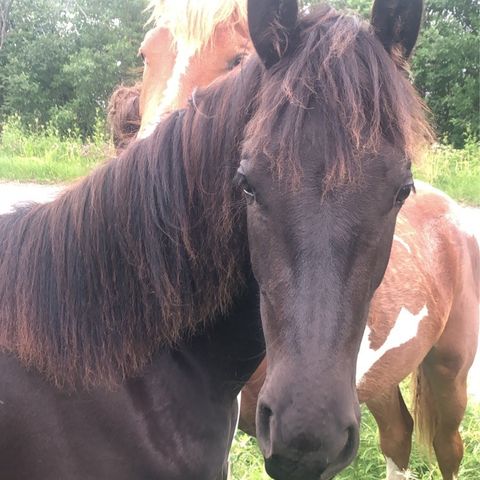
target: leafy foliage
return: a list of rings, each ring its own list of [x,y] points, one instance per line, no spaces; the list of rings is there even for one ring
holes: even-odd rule
[[[480,13],[477,0],[425,0],[426,5],[424,22],[412,63],[412,73],[416,86],[424,97],[428,106],[432,113],[432,119],[440,139],[459,148],[463,147],[467,139],[478,139],[480,135],[479,95],[480,89],[479,81],[480,75],[480,41],[479,37]],[[373,0],[331,0],[328,2],[340,9],[349,9],[360,13],[363,17],[368,18]],[[320,3],[321,0],[304,1],[306,5]]]
[[[3,48],[0,52],[0,117],[4,118],[18,112],[25,124],[32,124],[37,121],[43,124],[52,123],[63,135],[69,130],[78,129],[84,138],[93,132],[97,110],[104,110],[109,96],[116,85],[129,81],[141,64],[136,54],[143,35],[143,26],[147,17],[143,10],[146,3],[142,0],[37,0],[33,2],[26,0],[15,0],[11,8],[8,34]]]
[[[142,65],[135,55],[143,37],[147,14],[143,12],[146,0],[17,0],[2,0],[2,5],[11,4],[7,25],[8,29],[4,46],[0,50],[0,119],[18,113],[25,124],[33,124],[36,120],[44,124],[50,122],[63,134],[69,130],[79,130],[83,137],[90,135],[98,111],[104,111],[107,98],[119,83],[132,83],[132,77],[138,77],[136,70]],[[480,47],[479,32],[480,18],[477,0],[426,0],[425,21],[413,61],[412,70],[416,85],[425,98],[429,107],[440,138],[456,147],[463,147],[467,137],[477,139],[480,135],[479,108]],[[337,8],[355,10],[365,17],[369,16],[373,0],[329,0]],[[307,6],[324,0],[304,0],[303,4]]]
[[[2,48],[6,35],[8,27],[10,10],[11,6],[13,0],[0,0],[0,49]]]
[[[413,60],[413,69],[416,85],[423,94],[433,114],[433,120],[439,134],[447,141],[457,147],[463,146],[467,136],[478,138],[480,133],[479,107],[480,43],[479,37],[480,17],[477,0],[428,0],[425,17],[425,27]]]

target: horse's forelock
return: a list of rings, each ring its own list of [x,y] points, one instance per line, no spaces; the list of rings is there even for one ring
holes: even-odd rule
[[[269,72],[258,96],[258,109],[249,125],[247,137],[255,151],[261,151],[271,158],[273,168],[280,177],[285,174],[294,179],[298,178],[300,150],[311,108],[316,108],[316,119],[321,118],[323,130],[319,128],[318,134],[322,136],[324,152],[319,152],[319,158],[326,162],[324,174],[326,190],[358,178],[361,171],[360,162],[365,156],[379,151],[385,141],[405,153],[405,157],[414,160],[419,150],[433,138],[425,114],[425,107],[405,74],[405,70],[389,56],[371,30],[370,25],[354,16],[339,13],[331,7],[323,6],[299,20],[296,35],[297,48],[291,48],[285,57]],[[272,138],[279,138],[278,143],[272,144]]]

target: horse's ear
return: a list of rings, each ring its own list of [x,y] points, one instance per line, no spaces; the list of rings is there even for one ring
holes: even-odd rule
[[[371,23],[375,32],[389,54],[399,52],[404,60],[408,60],[415,45],[418,36],[423,10],[423,0],[375,0],[372,10]]]
[[[298,7],[297,0],[248,0],[248,21],[250,36],[256,51],[267,69],[277,63],[291,45],[291,35],[296,25],[298,13]]]

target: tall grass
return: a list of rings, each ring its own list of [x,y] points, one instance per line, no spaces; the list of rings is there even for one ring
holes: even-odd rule
[[[464,149],[459,150],[447,145],[437,145],[428,152],[424,161],[414,167],[414,173],[415,177],[419,178],[435,186],[460,202],[469,204],[475,206],[480,206],[480,143],[475,139],[471,137],[467,139]]]
[[[68,131],[66,136],[61,138],[57,129],[51,125],[45,127],[37,124],[24,129],[18,116],[10,118],[0,130],[0,180],[33,181],[47,183],[68,181],[86,174],[99,162],[112,155],[112,149],[105,134],[105,122],[99,114],[93,137],[84,142],[77,131]],[[457,200],[476,206],[480,206],[480,143],[472,138],[468,138],[464,150],[457,150],[450,146],[438,145],[430,151],[423,162],[414,168],[415,177],[424,180],[441,189]]]
[[[8,119],[2,126],[0,137],[0,178],[4,180],[31,181],[42,183],[62,182],[72,180],[86,174],[99,162],[108,157],[109,151],[104,124],[100,117],[96,125],[94,136],[86,141],[82,140],[79,133],[75,131],[68,131],[66,136],[62,138],[53,126],[32,125],[27,131],[22,125],[20,118],[14,116]]]
[[[361,439],[359,452],[353,463],[334,479],[338,480],[384,480],[386,475],[386,464],[380,450],[376,424],[373,417],[366,408],[362,407]],[[231,453],[232,480],[267,480],[271,478],[265,473],[263,459],[259,451],[256,440],[239,431],[235,439]],[[465,446],[465,452],[458,479],[467,480],[477,480],[480,476],[480,404],[474,404],[469,406],[461,427],[461,432]],[[429,460],[414,444],[410,465],[411,473],[409,479],[414,480],[441,480],[441,475],[435,460]]]

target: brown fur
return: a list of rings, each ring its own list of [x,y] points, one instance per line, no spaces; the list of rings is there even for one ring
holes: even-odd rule
[[[118,153],[124,150],[135,137],[139,130],[141,121],[139,107],[139,101],[141,89],[141,84],[138,83],[133,86],[121,86],[117,87],[110,97],[107,109],[107,122],[112,136],[115,149]]]

